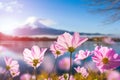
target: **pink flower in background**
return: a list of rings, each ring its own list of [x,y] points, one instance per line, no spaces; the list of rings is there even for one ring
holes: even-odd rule
[[[113,39],[109,37],[104,37],[102,41],[106,44],[115,44],[115,41],[111,40]]]
[[[116,71],[108,71],[107,78],[107,80],[120,80],[120,73]]]
[[[58,80],[68,80],[69,76],[69,74],[64,74],[58,78],[60,79]],[[71,75],[69,80],[75,80],[73,76]]]
[[[68,57],[61,59],[58,64],[60,69],[67,70],[71,69],[70,68],[70,58],[66,58]]]
[[[75,69],[77,73],[81,73],[83,77],[87,77],[89,74],[85,68],[83,67],[80,68],[80,66],[76,67],[78,68],[73,68]]]
[[[54,42],[55,43],[50,46],[50,49],[55,57],[56,58],[58,56],[60,56],[64,54],[65,52],[59,44],[56,43],[58,42]]]
[[[75,49],[81,45],[83,43],[89,39],[87,38],[80,37],[79,33],[77,33],[77,32],[73,34],[73,36],[66,32],[65,33],[59,36],[58,35],[57,43],[66,51],[71,52],[71,53],[75,51]]]
[[[0,47],[0,52],[2,52],[4,48],[1,46]]]
[[[100,46],[102,47],[97,46],[94,51],[94,56],[92,58],[94,63],[95,61],[96,65],[101,72],[105,71],[106,70],[113,69],[119,66],[120,66],[120,55],[116,54],[114,50],[112,48],[104,47]]]
[[[4,59],[6,64],[6,70],[10,71],[10,73],[12,76],[13,77],[18,76],[20,73],[19,69],[19,65],[17,61],[12,59],[12,58],[5,57]]]
[[[33,46],[31,50],[27,49],[26,48],[23,52],[24,60],[30,65],[35,68],[39,66],[40,66],[41,62],[42,63],[44,57],[45,51],[46,53],[47,48],[40,48],[37,46]]]
[[[85,59],[89,56],[90,56],[91,52],[87,50],[86,51],[82,50],[80,50],[78,54],[75,55],[75,60],[74,61],[80,60],[84,60]]]
[[[18,70],[11,70],[10,73],[12,77],[15,77],[19,75],[20,73],[20,71]]]
[[[32,77],[29,73],[26,73],[20,76],[20,80],[31,80],[31,76]]]
[[[48,73],[50,73],[52,70],[54,66],[55,69],[54,64],[54,62],[52,58],[50,58],[52,57],[47,55],[44,57],[44,61],[42,63],[42,68],[44,69],[41,69]]]

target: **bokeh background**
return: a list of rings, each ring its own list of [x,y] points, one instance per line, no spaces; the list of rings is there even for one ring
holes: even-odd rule
[[[92,51],[96,45],[101,45],[111,47],[116,50],[116,52],[120,54],[120,29],[119,24],[120,26],[119,19],[119,8],[118,10],[120,1],[118,0],[109,1],[109,0],[103,1],[105,0],[0,0],[0,67],[5,67],[4,59],[2,59],[6,56],[11,57],[19,61],[20,65],[21,74],[24,73],[28,72],[32,74],[32,68],[26,64],[23,60],[23,50],[26,48],[32,49],[30,48],[34,45],[38,45],[40,47],[45,47],[49,48],[45,55],[44,61],[38,69],[38,73],[40,73],[43,69],[43,71],[50,72],[53,66],[55,59],[49,49],[50,45],[55,41],[56,41],[57,36],[64,33],[65,32],[70,32],[68,33],[72,34],[75,32],[79,32],[82,38],[83,37],[87,37],[90,39],[82,45],[81,46],[78,50],[82,50],[80,49],[87,50],[85,49]],[[64,53],[66,54],[57,59],[59,60],[65,57],[69,57],[69,53]],[[91,68],[94,68],[94,63],[90,63],[88,58],[88,62],[91,66]],[[60,74],[64,72],[57,67],[57,72],[61,73]],[[74,63],[74,66],[82,64],[81,62],[77,62],[79,63]],[[76,54],[75,52],[74,55]]]

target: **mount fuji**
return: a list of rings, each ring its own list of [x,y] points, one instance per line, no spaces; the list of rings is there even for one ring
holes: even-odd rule
[[[39,19],[33,19],[35,20],[31,22],[27,22],[27,23],[23,25],[18,28],[15,29],[14,32],[15,35],[59,35],[65,33],[63,32],[68,32],[70,31],[62,30],[54,29],[47,26],[41,23]],[[71,31],[71,33],[72,33],[72,32]]]

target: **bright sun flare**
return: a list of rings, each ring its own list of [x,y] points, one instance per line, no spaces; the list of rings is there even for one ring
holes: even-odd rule
[[[9,19],[5,20],[3,20],[0,24],[0,32],[7,34],[12,34],[14,29],[18,27],[17,23],[18,24],[19,23],[15,20]]]

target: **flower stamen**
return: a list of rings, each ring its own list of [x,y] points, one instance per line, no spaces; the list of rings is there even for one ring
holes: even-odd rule
[[[102,60],[103,64],[108,64],[109,60],[108,58],[103,58]]]
[[[58,55],[62,54],[61,53],[61,52],[57,50],[56,53]]]
[[[35,66],[36,67],[39,62],[38,59],[34,59],[33,62],[33,66]]]
[[[10,66],[6,66],[6,70],[10,70]]]
[[[75,48],[73,47],[68,47],[68,51],[71,53],[75,51]]]
[[[64,79],[67,80],[67,76],[68,75],[64,74]]]

